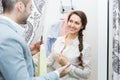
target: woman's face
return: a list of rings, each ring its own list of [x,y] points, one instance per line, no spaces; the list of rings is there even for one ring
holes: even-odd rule
[[[82,24],[81,19],[78,15],[74,14],[72,16],[71,14],[70,20],[69,18],[68,23],[69,33],[74,34],[78,34],[79,30],[82,28]]]

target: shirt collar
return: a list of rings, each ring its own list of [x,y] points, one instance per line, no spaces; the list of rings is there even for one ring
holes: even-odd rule
[[[78,36],[76,36],[76,38],[69,44],[77,45],[75,44],[79,44]],[[65,40],[67,35],[65,35],[64,37],[63,35],[62,43],[65,43]]]

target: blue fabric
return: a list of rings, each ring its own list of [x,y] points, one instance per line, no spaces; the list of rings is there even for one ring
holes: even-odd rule
[[[14,25],[11,22],[1,17],[0,18],[0,80],[59,80],[58,77],[58,75],[54,72],[50,72],[52,73],[47,74],[44,76],[38,77],[34,77],[35,75],[35,67],[33,63],[32,56],[27,44],[22,36],[19,35],[20,31],[17,27],[19,27]]]
[[[51,52],[51,49],[53,44],[56,40],[56,38],[47,38],[47,51],[46,49],[47,53],[47,55],[48,57]]]

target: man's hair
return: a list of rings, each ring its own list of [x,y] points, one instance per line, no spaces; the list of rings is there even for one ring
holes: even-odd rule
[[[14,6],[18,1],[22,1],[26,7],[26,3],[27,4],[29,0],[2,0],[3,12],[3,13],[6,12],[11,12],[13,10]]]

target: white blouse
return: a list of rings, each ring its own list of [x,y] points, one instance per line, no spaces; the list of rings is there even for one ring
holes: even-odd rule
[[[80,54],[78,47],[79,41],[78,42],[78,37],[77,37],[70,43],[68,43],[68,44],[64,50],[63,50],[62,54],[66,57],[67,57],[68,61],[72,64],[70,67],[71,70],[70,73],[65,76],[59,79],[62,80],[84,80],[88,79],[88,78],[90,74],[91,70],[90,57],[91,59],[90,52],[90,46],[85,42],[83,42],[83,52],[82,50],[83,58],[82,57],[83,62],[84,68],[83,68],[79,66],[79,62],[78,57]],[[60,53],[64,46],[65,42],[65,37],[66,36],[57,38],[56,42],[53,44],[51,53],[48,57],[47,62],[47,68],[48,72],[52,71],[60,67],[61,67],[61,65],[57,63],[56,58],[57,54]]]

